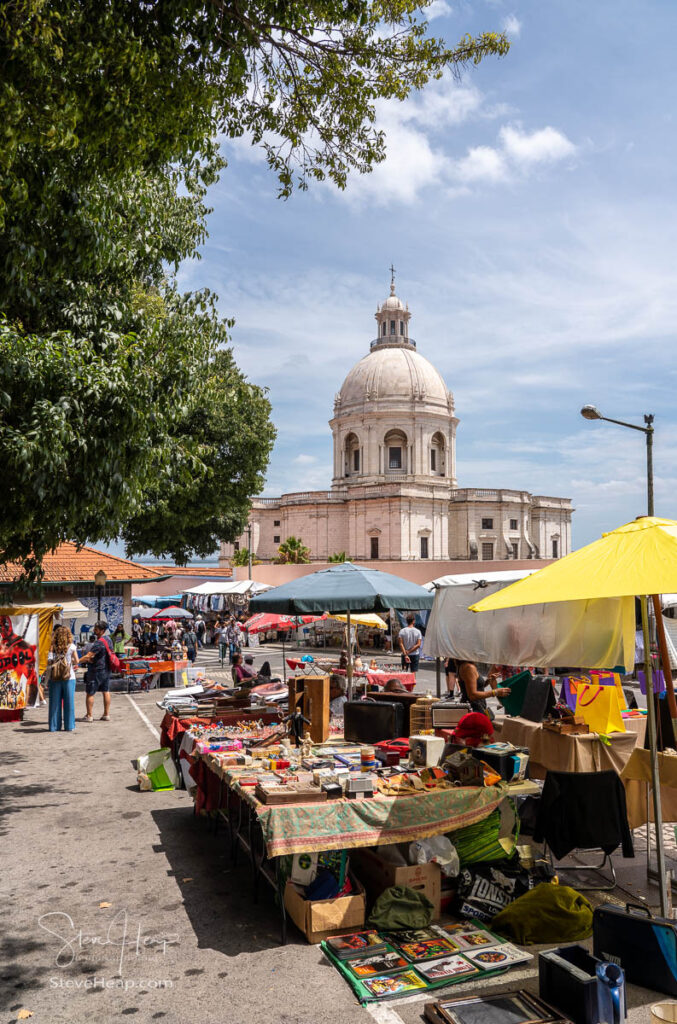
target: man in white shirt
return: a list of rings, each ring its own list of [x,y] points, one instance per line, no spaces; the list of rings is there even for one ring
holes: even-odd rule
[[[415,674],[418,670],[419,665],[420,651],[423,637],[421,632],[415,626],[415,617],[412,613],[407,616],[407,626],[399,632],[398,641],[401,653],[401,666],[403,670],[411,672]]]

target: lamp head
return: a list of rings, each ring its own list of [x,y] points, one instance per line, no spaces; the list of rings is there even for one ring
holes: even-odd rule
[[[107,580],[107,575],[103,570],[99,570],[95,575],[94,580],[96,587],[105,587]]]
[[[581,410],[581,414],[585,419],[590,420],[602,419],[603,418],[601,414],[597,408],[593,405],[585,405]]]

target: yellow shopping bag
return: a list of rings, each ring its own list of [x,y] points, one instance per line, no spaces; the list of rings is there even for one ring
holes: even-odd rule
[[[582,717],[592,732],[604,734],[626,731],[621,712],[616,686],[590,684],[577,687],[576,715]]]
[[[603,685],[615,685],[621,711],[627,710],[627,703],[621,680],[620,674],[616,672],[606,671],[594,670],[590,672],[591,682]]]

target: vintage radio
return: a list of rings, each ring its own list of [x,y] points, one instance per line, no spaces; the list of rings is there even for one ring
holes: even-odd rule
[[[432,725],[434,729],[443,728],[455,728],[463,716],[471,712],[471,708],[470,704],[447,701],[440,701],[432,707]]]

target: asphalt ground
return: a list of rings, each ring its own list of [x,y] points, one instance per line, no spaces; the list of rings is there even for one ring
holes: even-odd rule
[[[2,724],[0,828],[3,855],[0,943],[0,1023],[18,1020],[21,1009],[31,1012],[33,1024],[53,1024],[127,1020],[173,1024],[359,1024],[413,1024],[422,1020],[424,998],[360,1007],[340,976],[291,924],[287,946],[279,945],[279,918],[270,889],[262,887],[258,904],[253,903],[250,873],[243,859],[233,868],[223,832],[215,836],[206,820],[193,817],[192,802],[187,792],[143,793],[138,790],[133,760],[157,746],[161,712],[154,703],[159,693],[113,694],[111,722],[82,723],[85,696],[77,692],[77,727],[74,733],[48,733],[46,708],[27,712],[24,724]],[[500,991],[522,986],[538,991],[536,958],[524,969],[513,970],[505,979],[456,986],[455,991]],[[648,1006],[661,997],[633,987],[629,991],[631,1024],[649,1020]]]

